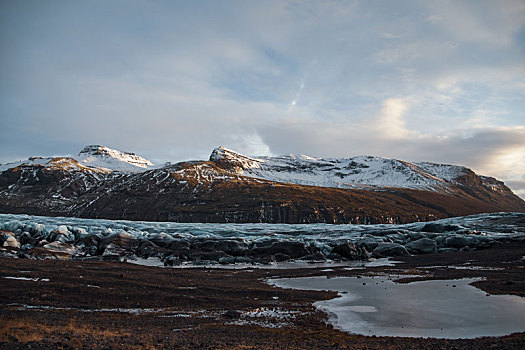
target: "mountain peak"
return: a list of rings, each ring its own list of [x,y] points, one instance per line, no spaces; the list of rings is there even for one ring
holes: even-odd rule
[[[124,152],[106,147],[101,145],[88,145],[81,150],[76,158],[76,160],[84,165],[118,171],[129,171],[133,172],[146,170],[154,167],[154,164],[150,161],[135,154],[130,152]]]
[[[119,150],[112,149],[102,145],[87,145],[80,151],[78,155],[81,156],[89,155],[100,156],[117,157],[128,156],[141,158],[136,155],[135,153],[119,151]]]
[[[112,152],[120,152],[109,148],[105,146],[101,145],[87,145],[80,151],[78,155],[87,155],[108,155]],[[123,153],[128,153],[126,152],[121,152]]]
[[[209,161],[213,162],[222,167],[232,170],[241,171],[247,169],[254,168],[258,168],[262,160],[249,157],[234,151],[221,146],[214,149],[210,157]]]

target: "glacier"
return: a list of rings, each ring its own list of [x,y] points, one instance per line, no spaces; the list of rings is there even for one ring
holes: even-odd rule
[[[269,263],[275,261],[307,260],[312,261],[343,261],[360,259],[392,257],[401,255],[445,252],[485,248],[509,242],[525,240],[525,213],[494,213],[451,218],[430,222],[421,222],[399,225],[386,224],[376,225],[285,224],[227,224],[156,222],[34,216],[21,214],[0,214],[0,249],[2,254],[10,256],[72,258],[105,257],[133,259],[155,257],[169,265],[190,262],[194,264],[207,263]]]

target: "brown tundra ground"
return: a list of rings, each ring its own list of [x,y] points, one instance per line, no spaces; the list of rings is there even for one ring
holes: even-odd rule
[[[328,291],[308,291],[279,289],[265,283],[266,278],[320,275],[329,276],[349,276],[376,273],[422,275],[418,279],[448,279],[468,277],[485,277],[473,285],[491,294],[511,294],[525,296],[525,242],[484,250],[400,258],[401,263],[391,267],[371,267],[359,270],[346,270],[336,267],[331,271],[322,271],[318,268],[286,270],[242,269],[234,270],[202,268],[181,269],[140,266],[129,263],[16,259],[0,258],[0,348],[7,349],[87,348],[146,349],[164,348],[193,349],[403,349],[411,348],[454,349],[525,349],[525,333],[517,333],[507,336],[457,340],[368,336],[354,335],[339,331],[326,323],[328,316],[311,306],[314,301],[333,298],[338,294]],[[475,270],[446,268],[450,265],[459,265],[468,261],[473,265],[488,268]],[[258,311],[277,309],[291,316],[278,319]],[[244,315],[250,311],[253,317],[247,319]],[[13,279],[4,277],[23,277],[26,279]],[[407,282],[415,278],[402,279]]]

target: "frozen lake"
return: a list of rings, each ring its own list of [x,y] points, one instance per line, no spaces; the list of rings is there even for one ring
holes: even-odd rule
[[[525,298],[511,295],[488,295],[483,291],[470,285],[475,279],[418,281],[407,284],[396,283],[386,277],[342,277],[338,278],[314,277],[269,280],[270,284],[283,288],[314,290],[334,290],[340,292],[340,297],[330,300],[317,302],[313,305],[330,314],[330,322],[337,328],[346,332],[365,335],[445,338],[451,339],[466,338],[475,338],[485,336],[501,336],[525,331]]]

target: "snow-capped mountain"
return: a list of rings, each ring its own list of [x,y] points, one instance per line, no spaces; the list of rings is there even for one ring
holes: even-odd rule
[[[480,176],[466,167],[428,163],[413,163],[392,159],[362,156],[342,159],[326,159],[292,155],[276,157],[248,157],[221,147],[214,150],[208,161],[191,161],[165,165],[157,167],[149,161],[132,153],[121,152],[101,146],[87,146],[76,156],[43,158],[32,157],[27,160],[0,166],[0,213],[21,213],[41,215],[137,220],[193,222],[342,223],[403,223],[472,214],[505,211],[525,212],[525,203],[501,182],[493,178]]]
[[[51,169],[59,169],[71,171],[75,170],[80,171],[111,172],[140,172],[155,168],[155,166],[152,162],[133,153],[123,152],[99,145],[90,145],[83,148],[78,155],[72,156],[46,157],[31,157],[25,160],[0,165],[0,171],[22,166],[39,166]]]
[[[230,176],[243,176],[277,182],[322,187],[349,188],[407,188],[437,191],[446,191],[457,184],[457,179],[468,173],[470,169],[460,166],[424,162],[414,163],[393,159],[368,156],[359,156],[348,158],[316,158],[303,155],[288,155],[273,157],[249,157],[223,147],[219,147],[213,150],[209,160],[228,172]],[[26,160],[0,165],[0,171],[22,166],[41,166],[45,168],[73,171],[117,172],[134,173],[159,168],[150,161],[133,153],[120,151],[99,145],[91,145],[84,147],[76,156],[46,157],[31,157]],[[212,182],[211,174],[205,174],[205,178]],[[223,177],[226,175],[222,174],[217,176]]]
[[[133,153],[120,151],[108,148],[108,147],[97,145],[88,145],[74,158],[80,163],[90,167],[106,169],[112,171],[137,172],[143,171],[155,168],[155,166],[152,162]]]
[[[56,170],[61,169],[67,171],[91,171],[104,172],[107,170],[98,169],[85,166],[81,164],[76,160],[70,157],[30,157],[26,160],[22,160],[14,162],[4,164],[0,164],[0,172],[5,170],[18,168],[21,167],[36,168],[40,167],[41,168],[52,169]]]
[[[325,187],[348,188],[392,188],[409,188],[444,192],[449,190],[457,183],[457,179],[469,172],[468,168],[460,166],[430,163],[426,162],[414,163],[393,159],[368,156],[358,156],[350,158],[316,158],[303,155],[292,155],[273,157],[248,157],[220,146],[211,153],[210,160],[227,169],[240,175],[279,182]]]

